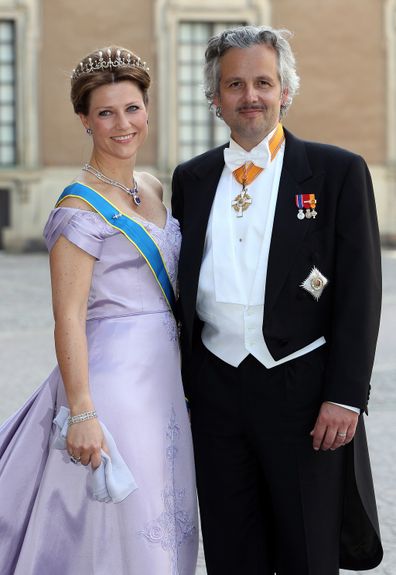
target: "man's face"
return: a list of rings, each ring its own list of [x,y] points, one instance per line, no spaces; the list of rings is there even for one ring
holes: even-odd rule
[[[286,91],[281,95],[281,87],[278,75],[276,51],[271,47],[261,44],[245,48],[231,48],[222,57],[220,61],[220,77],[219,94],[214,99],[214,104],[221,107],[221,112],[224,120],[231,130],[231,136],[238,144],[248,151],[260,142],[278,123],[282,101],[287,95]]]

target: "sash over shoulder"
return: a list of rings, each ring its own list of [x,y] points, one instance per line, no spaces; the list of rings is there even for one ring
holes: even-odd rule
[[[76,197],[82,199],[88,204],[112,227],[120,231],[136,248],[145,260],[153,274],[168,304],[171,311],[175,314],[175,296],[169,275],[165,263],[158,246],[153,238],[141,224],[129,216],[121,212],[110,202],[103,196],[91,188],[83,184],[77,182],[67,186],[58,199],[56,206],[57,208],[68,197]]]

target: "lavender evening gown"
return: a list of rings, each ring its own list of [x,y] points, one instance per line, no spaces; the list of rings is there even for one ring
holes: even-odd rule
[[[178,337],[175,321],[145,260],[122,234],[108,225],[94,212],[60,207],[51,212],[44,234],[49,251],[61,234],[96,258],[88,304],[87,334],[89,350],[89,372],[91,393],[99,417],[113,437],[120,453],[135,478],[138,488],[120,503],[105,503],[94,500],[90,488],[91,468],[71,463],[66,451],[51,448],[54,432],[53,419],[60,406],[67,404],[58,367],[20,410],[0,427],[0,574],[8,575],[191,575],[195,573],[198,533],[192,447],[190,429],[180,375]],[[161,251],[173,283],[176,277],[180,238],[178,222],[168,213],[164,229],[143,220],[139,220],[155,239]]]

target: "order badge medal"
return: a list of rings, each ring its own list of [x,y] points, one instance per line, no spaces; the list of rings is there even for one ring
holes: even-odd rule
[[[314,266],[310,273],[304,281],[300,286],[312,295],[316,301],[318,301],[324,289],[328,283],[328,279]]]
[[[295,197],[295,202],[298,209],[297,218],[301,220],[305,219],[305,218],[309,219],[311,218],[315,219],[317,215],[316,207],[317,203],[316,199],[315,194],[297,194]]]
[[[235,197],[231,204],[233,208],[237,213],[237,217],[242,217],[245,210],[251,205],[252,201],[251,196],[247,193],[247,189],[243,184],[243,188],[240,194]]]

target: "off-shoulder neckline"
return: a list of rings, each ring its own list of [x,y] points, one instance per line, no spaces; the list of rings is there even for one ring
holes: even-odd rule
[[[169,222],[171,216],[170,211],[168,207],[164,206],[166,211],[166,218],[165,222],[164,227],[162,227],[149,220],[148,220],[137,215],[133,218],[127,214],[120,211],[124,216],[133,221],[134,221],[136,217],[137,223],[143,223],[141,224],[152,226],[156,228],[161,231],[165,230]],[[97,211],[93,210],[84,209],[65,206],[58,206],[51,211],[55,212],[57,210],[72,210],[78,212],[94,214],[96,216],[102,221],[106,221],[102,217]],[[108,225],[111,227],[109,223]]]

